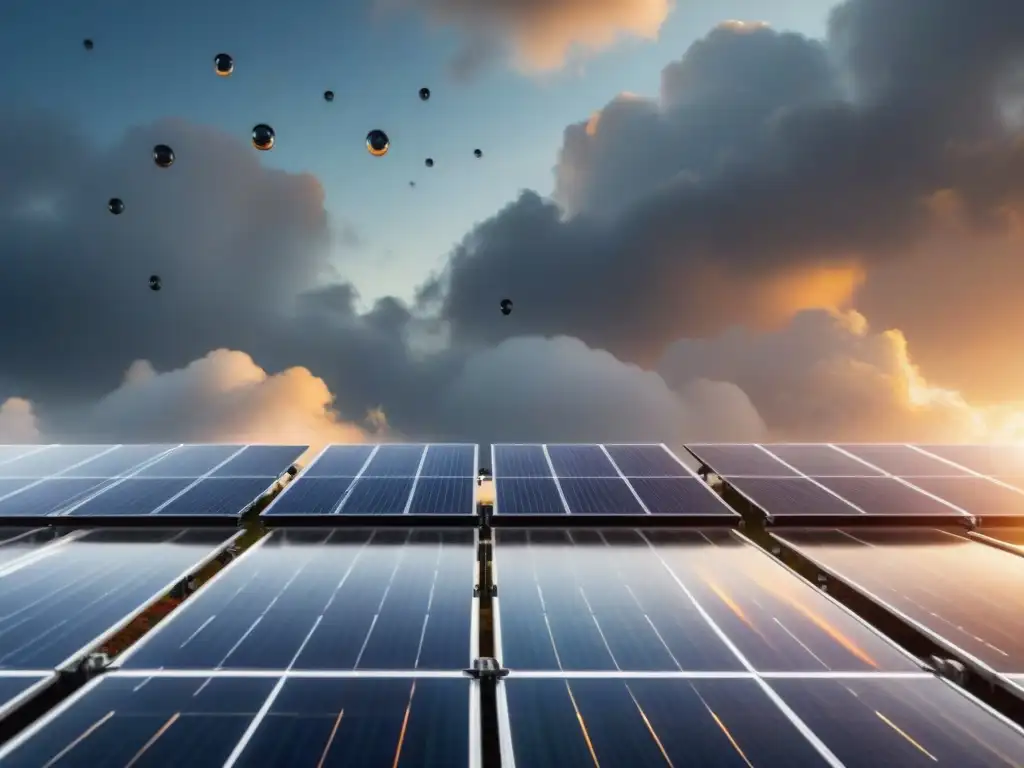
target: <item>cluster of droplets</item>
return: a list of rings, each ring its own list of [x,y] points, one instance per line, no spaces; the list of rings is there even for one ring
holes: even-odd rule
[[[276,144],[276,133],[269,124],[261,123],[252,128],[251,140],[253,147],[261,151],[270,151]],[[381,129],[371,129],[365,139],[367,151],[374,157],[383,157],[388,153],[391,143],[387,134]],[[175,163],[175,154],[172,148],[165,144],[159,144],[153,147],[152,156],[155,166],[165,169],[169,168]],[[221,52],[214,57],[214,71],[218,77],[230,77],[236,68],[232,55]],[[115,216],[121,215],[125,210],[125,203],[121,198],[113,197],[108,200],[108,211]],[[149,279],[149,286],[152,291],[161,291],[162,281],[161,276],[153,274]],[[512,313],[513,302],[507,298],[500,301],[500,312],[506,316]],[[420,100],[426,102],[431,98],[431,90],[426,87],[421,87],[418,93]],[[333,102],[335,97],[334,90],[324,90],[323,99],[327,102]],[[82,42],[86,51],[94,50],[94,40],[86,38]],[[426,168],[434,168],[434,158],[429,157],[424,160]],[[480,159],[483,155],[482,150],[478,148],[473,151],[474,158]],[[416,181],[409,181],[409,186],[415,189]]]

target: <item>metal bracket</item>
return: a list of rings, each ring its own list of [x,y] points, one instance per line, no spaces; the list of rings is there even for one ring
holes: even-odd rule
[[[509,670],[502,668],[496,659],[489,657],[483,657],[474,660],[472,668],[464,670],[464,674],[476,680],[498,680],[505,677],[509,674]]]

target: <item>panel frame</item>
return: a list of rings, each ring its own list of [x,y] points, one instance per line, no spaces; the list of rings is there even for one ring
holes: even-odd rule
[[[121,673],[162,672],[178,674],[184,670],[158,670],[124,669],[123,664],[165,629],[179,616],[198,601],[194,598],[180,602],[157,625],[111,662],[108,669]],[[470,655],[466,669],[471,668],[475,659],[479,657],[479,613],[480,601],[478,588],[480,584],[479,529],[475,528],[473,532],[473,544],[474,566],[471,574],[472,582],[468,585],[470,598]],[[345,677],[375,677],[449,676],[446,671],[418,670],[399,670],[394,673],[375,671],[355,670],[322,670],[309,674],[317,677],[332,676]],[[211,577],[202,587],[207,590],[228,574],[239,568],[241,563],[262,547],[277,534],[276,530],[271,530],[251,545],[243,552]],[[307,673],[303,670],[294,670],[291,665],[283,670],[267,670],[266,674],[273,677],[283,674],[300,675]],[[226,676],[238,676],[238,670],[218,670]],[[305,640],[291,663],[294,665],[305,646]],[[423,526],[407,525],[408,530],[422,530]],[[325,531],[333,531],[333,526],[318,526]],[[377,526],[373,528],[388,529],[392,526]],[[243,676],[258,673],[247,671]],[[309,636],[316,630],[315,624]],[[461,671],[452,675],[461,676]]]
[[[483,759],[480,705],[481,699],[479,682],[461,672],[450,675],[428,674],[416,674],[384,675],[380,674],[344,675],[317,672],[307,673],[273,671],[265,674],[260,672],[236,672],[229,674],[200,670],[181,673],[156,670],[116,670],[104,675],[96,676],[12,738],[0,746],[0,761],[12,754],[24,744],[45,730],[49,725],[84,699],[107,678],[132,679],[232,678],[236,679],[257,678],[272,678],[278,681],[251,719],[247,727],[224,764],[224,768],[231,768],[236,764],[272,707],[274,702],[289,680],[304,679],[325,679],[347,677],[360,677],[372,679],[395,678],[410,679],[446,677],[464,679],[468,689],[468,727],[467,762],[468,768],[482,768]]]
[[[334,444],[328,444],[312,458],[292,480],[283,488],[260,514],[260,520],[269,528],[302,527],[327,528],[331,527],[372,528],[422,526],[453,528],[478,527],[481,519],[477,505],[476,485],[473,486],[473,500],[470,513],[462,515],[417,515],[409,512],[421,475],[422,468],[431,447],[460,446],[472,445],[474,449],[474,466],[479,463],[479,444],[463,443],[410,443],[401,445],[424,445],[416,474],[412,476],[413,482],[402,513],[383,515],[361,514],[346,514],[342,510],[359,479],[381,479],[400,480],[408,477],[376,478],[365,473],[380,447],[387,444],[373,444],[372,449],[357,474],[329,513],[324,515],[310,514],[277,515],[272,512],[274,508],[293,486],[300,482],[316,463]],[[459,478],[472,482],[474,478]]]
[[[4,701],[0,701],[0,721],[13,714],[21,707],[35,697],[53,685],[59,682],[61,676],[53,670],[6,670],[0,673],[0,678],[8,679],[13,678],[41,678],[35,683],[11,699]]]
[[[492,443],[490,447],[492,473],[496,459],[496,446],[520,447],[537,446],[543,450],[551,476],[531,478],[496,477],[492,480],[495,489],[493,506],[489,521],[495,527],[517,528],[614,527],[638,528],[679,527],[699,527],[703,528],[736,527],[742,523],[742,517],[691,468],[684,463],[665,443]],[[632,479],[653,479],[649,478],[630,478],[625,475],[608,450],[608,446],[627,447],[659,447],[684,470],[685,475],[670,479],[691,479],[699,482],[723,509],[723,514],[652,514],[632,484]],[[643,511],[644,515],[632,514],[611,515],[579,513],[572,510],[561,485],[561,479],[578,481],[595,480],[622,482]],[[538,480],[553,480],[564,508],[564,514],[501,514],[498,502],[498,485],[503,479]],[[561,478],[556,473],[547,448],[552,446],[581,447],[595,447],[601,450],[616,472],[614,477],[583,477]]]
[[[1016,683],[1008,673],[1002,673],[934,630],[926,626],[837,569],[830,566],[821,558],[811,555],[807,550],[785,538],[785,534],[769,532],[769,536],[782,547],[790,550],[813,566],[858,594],[923,636],[958,660],[991,685],[998,687],[1019,699],[1024,700],[1024,683]],[[950,536],[970,541],[969,537],[960,537],[953,533],[936,529]],[[830,526],[838,529],[844,526]]]

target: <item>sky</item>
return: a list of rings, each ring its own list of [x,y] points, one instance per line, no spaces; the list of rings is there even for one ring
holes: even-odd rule
[[[473,441],[896,440],[1003,441],[1024,438],[1024,363],[1017,340],[1024,289],[1020,216],[1024,205],[1024,7],[1009,0],[726,0],[391,0],[177,3],[172,11],[145,3],[11,0],[0,9],[0,114],[7,116],[0,151],[0,293],[0,440],[31,441],[460,439]],[[255,151],[248,139],[256,122],[273,125],[278,139],[270,152]],[[363,141],[372,128],[387,131],[392,145],[385,157],[371,157]],[[175,148],[174,166],[155,168],[150,151],[159,142]],[[236,60],[231,77],[216,77],[212,58],[223,51]],[[124,200],[123,215],[106,211],[111,196]],[[503,297],[515,303],[507,318],[497,310]],[[162,291],[149,291],[151,274],[162,276]]]

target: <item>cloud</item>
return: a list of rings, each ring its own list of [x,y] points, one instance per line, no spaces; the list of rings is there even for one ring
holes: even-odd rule
[[[41,437],[32,403],[24,398],[16,397],[10,397],[0,405],[0,443],[7,444],[35,443],[40,441]]]
[[[500,52],[508,52],[519,69],[531,72],[560,69],[574,51],[592,52],[608,48],[622,36],[654,39],[672,7],[669,0],[514,0],[381,0],[381,5],[392,8],[414,8],[423,12],[432,21],[442,25],[459,27],[469,37],[454,66],[459,74],[468,74]]]

